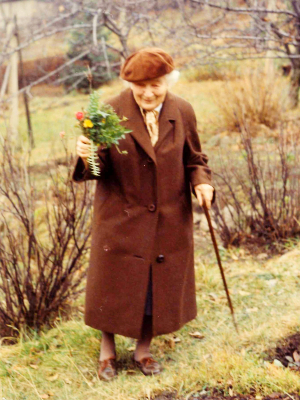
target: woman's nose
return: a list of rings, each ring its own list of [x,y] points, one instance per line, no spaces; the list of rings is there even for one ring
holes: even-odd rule
[[[153,93],[151,89],[150,88],[146,88],[144,92],[144,97],[150,98],[153,97]]]

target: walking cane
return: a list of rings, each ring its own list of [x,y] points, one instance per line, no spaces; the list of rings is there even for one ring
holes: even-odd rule
[[[209,227],[210,232],[218,263],[222,278],[227,298],[233,321],[233,323],[237,332],[238,333],[239,333],[237,324],[236,323],[234,311],[229,292],[224,272],[222,265],[220,256],[215,236],[209,212],[204,198],[202,196],[203,202],[203,207],[207,220]]]

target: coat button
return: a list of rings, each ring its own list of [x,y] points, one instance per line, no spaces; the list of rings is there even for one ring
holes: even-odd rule
[[[164,262],[164,255],[158,255],[156,261],[158,262],[156,263],[160,263]]]
[[[149,163],[153,163],[153,161],[149,156],[147,159],[148,164]]]
[[[156,208],[155,204],[150,204],[148,207],[148,209],[149,211],[153,212],[157,209]]]

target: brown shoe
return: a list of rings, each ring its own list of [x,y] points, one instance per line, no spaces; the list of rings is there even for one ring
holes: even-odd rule
[[[145,376],[159,374],[163,369],[161,365],[155,360],[151,357],[146,357],[137,362],[133,357],[134,364],[141,370],[141,371]]]
[[[115,358],[112,358],[101,361],[99,361],[99,365],[98,374],[99,379],[106,381],[110,381],[114,379],[117,375],[116,365],[116,361]]]

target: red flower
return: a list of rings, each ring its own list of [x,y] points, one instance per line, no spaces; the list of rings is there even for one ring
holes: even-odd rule
[[[62,139],[65,135],[65,131],[61,131],[59,134]]]
[[[81,120],[82,120],[84,116],[83,112],[77,112],[75,115],[76,119]]]

